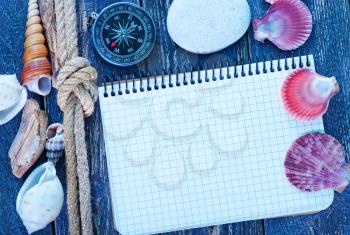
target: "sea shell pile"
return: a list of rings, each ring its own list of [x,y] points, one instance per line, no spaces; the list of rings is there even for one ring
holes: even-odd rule
[[[306,5],[300,0],[266,0],[271,6],[265,15],[257,20],[253,21],[254,37],[257,41],[263,42],[267,39],[282,50],[292,50],[298,48],[304,44],[309,37],[312,31],[312,16],[310,11]]]
[[[282,101],[286,110],[294,117],[301,120],[313,120],[323,115],[327,111],[330,99],[339,92],[340,89],[335,77],[325,77],[308,68],[301,68],[303,69],[298,69],[289,74],[284,83],[281,92]]]
[[[27,92],[25,88],[21,86],[17,79],[16,75],[0,75],[0,125],[5,124],[18,114],[25,104],[27,97]]]
[[[41,25],[41,21],[38,4],[38,0],[29,0],[28,13],[26,26],[27,28],[25,34],[26,39],[24,45],[25,50],[23,56],[23,68],[21,78],[22,84],[26,86],[29,90],[40,95],[45,96],[49,94],[51,90],[51,72],[52,74],[51,66],[49,62],[47,57],[49,52],[45,44],[46,39],[43,33],[43,26]]]
[[[350,175],[350,164],[345,162],[345,153],[341,144],[333,137],[329,135],[321,133],[311,133],[298,138],[290,148],[286,156],[284,165],[285,167],[285,173],[289,181],[296,187],[304,191],[318,191],[324,189],[332,189],[341,193],[349,183]]]
[[[56,174],[55,168],[52,162],[47,162],[37,167],[29,176],[24,183],[17,197],[16,205],[16,209],[26,228],[29,234],[42,229],[57,218],[62,208],[64,199],[64,194],[62,185]]]
[[[8,155],[11,160],[11,165],[13,174],[18,178],[22,177],[25,172],[34,164],[41,155],[44,149],[46,140],[45,133],[48,123],[48,119],[46,111],[41,110],[39,104],[33,99],[28,99],[24,108],[24,109],[20,126],[16,136],[9,150]]]

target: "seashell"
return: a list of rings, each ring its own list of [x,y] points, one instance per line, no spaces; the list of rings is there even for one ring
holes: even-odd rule
[[[25,33],[25,37],[27,37],[33,34],[37,33],[41,33],[43,32],[43,28],[41,24],[37,23],[27,26],[27,29]]]
[[[46,142],[47,158],[55,164],[58,160],[59,158],[63,157],[64,153],[64,129],[63,125],[59,123],[56,123],[49,126],[46,132],[46,136],[47,140]]]
[[[266,38],[279,48],[283,50],[293,50],[303,45],[310,36],[312,29],[312,16],[310,11],[306,5],[300,0],[268,0],[266,1],[272,4],[270,8],[264,16],[254,21],[253,20],[254,38],[258,41],[263,42]]]
[[[313,120],[323,115],[328,109],[330,99],[339,92],[339,86],[334,76],[330,78],[322,76],[308,68],[304,68],[302,69],[298,69],[289,74],[282,87],[281,94],[283,103],[286,110],[294,117],[301,120]]]
[[[4,124],[9,121],[18,114],[23,107],[27,99],[27,92],[25,88],[21,86],[17,79],[16,74],[12,75],[0,75],[0,125]]]
[[[16,202],[16,209],[26,228],[29,234],[44,228],[58,217],[63,205],[64,195],[62,184],[56,175],[56,170],[52,162],[46,162],[35,169],[28,177],[24,183],[18,194]]]
[[[35,93],[40,95],[45,96],[49,94],[51,90],[52,69],[47,57],[49,52],[45,44],[45,37],[43,33],[43,28],[41,24],[41,20],[39,12],[38,4],[38,0],[29,1],[27,21],[26,27],[27,27],[25,34],[26,38],[24,45],[25,50],[23,56],[23,68],[22,72],[21,79],[22,84],[26,86],[29,90]]]
[[[284,163],[285,169],[285,173],[289,181],[296,187],[304,191],[318,191],[324,189],[332,189],[338,192],[342,192],[349,183],[350,171],[350,164],[345,162],[345,153],[341,144],[333,137],[329,135],[321,133],[310,133],[312,134],[307,134],[297,139],[289,149]]]
[[[34,59],[45,57],[48,55],[48,50],[45,45],[35,44],[37,45],[32,45],[26,48],[25,52],[23,56],[23,64],[25,64],[30,61]],[[37,39],[39,39],[38,37]]]
[[[28,99],[24,108],[24,109],[20,126],[16,136],[11,146],[8,154],[11,160],[11,165],[13,174],[18,178],[22,177],[25,172],[35,163],[42,153],[44,149],[46,140],[45,133],[47,127],[48,119],[47,115],[45,111],[41,110],[39,104],[33,99]]]
[[[25,41],[24,46],[25,48],[29,48],[31,45],[35,45],[40,44],[38,45],[45,43],[45,39],[44,35],[39,33],[34,33],[36,34],[33,34],[27,37]]]
[[[40,16],[36,15],[37,16],[33,16],[28,19],[27,20],[26,27],[30,27],[28,26],[35,24],[39,24],[41,23],[41,19]]]

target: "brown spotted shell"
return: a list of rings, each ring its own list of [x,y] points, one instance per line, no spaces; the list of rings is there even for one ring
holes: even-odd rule
[[[40,95],[44,96],[50,93],[51,87],[51,76],[52,72],[51,65],[47,57],[49,52],[45,44],[46,39],[43,33],[43,25],[42,27],[38,4],[38,0],[29,0],[28,12],[27,19],[25,36],[24,51],[22,60],[23,64],[23,68],[21,76],[21,80],[22,84],[26,86],[29,90]]]

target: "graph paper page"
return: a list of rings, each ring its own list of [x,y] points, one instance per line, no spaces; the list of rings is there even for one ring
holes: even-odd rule
[[[303,122],[294,120],[285,112],[281,102],[280,89],[284,79],[291,69],[292,61],[288,58],[289,70],[284,69],[284,60],[280,60],[283,71],[277,71],[277,61],[272,62],[276,71],[249,76],[226,79],[227,68],[221,70],[224,80],[205,82],[205,72],[200,73],[203,82],[198,84],[198,73],[193,73],[194,84],[175,86],[176,76],[170,76],[174,87],[135,93],[104,97],[104,87],[99,88],[101,109],[115,227],[121,234],[149,234],[221,224],[319,211],[329,206],[333,199],[333,191],[310,193],[302,192],[292,186],[285,177],[283,164],[287,150],[298,137],[308,132],[324,130],[321,118],[311,122]],[[209,78],[220,75],[220,70],[206,72]],[[313,58],[310,56],[311,67],[314,68]],[[183,74],[179,74],[178,79],[183,81]],[[302,56],[303,64],[306,65],[306,58]],[[266,68],[270,68],[270,62],[266,62]],[[190,73],[184,75],[190,80]],[[228,72],[234,73],[233,66]],[[299,59],[295,57],[295,62],[299,64]],[[162,77],[157,77],[158,85]],[[125,83],[120,88],[125,91]],[[237,72],[241,74],[241,65]],[[165,84],[169,84],[167,75]],[[155,77],[149,83],[154,84]],[[111,86],[107,86],[107,90],[111,91]],[[258,65],[261,71],[263,64]],[[256,71],[253,64],[251,70]],[[116,84],[113,89],[118,89]]]

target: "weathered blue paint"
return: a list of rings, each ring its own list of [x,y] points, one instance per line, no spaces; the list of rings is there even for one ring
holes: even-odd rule
[[[227,49],[217,53],[208,55],[197,55],[186,52],[172,42],[167,32],[166,25],[166,14],[172,0],[128,0],[142,5],[151,15],[155,22],[158,36],[155,49],[148,59],[140,64],[127,68],[116,68],[104,62],[94,50],[90,31],[83,26],[84,18],[94,11],[101,11],[105,6],[119,1],[111,0],[77,0],[79,19],[78,23],[80,35],[79,39],[80,51],[83,55],[89,58],[100,74],[121,73],[132,73],[141,70],[153,73],[159,73],[163,70],[182,68],[190,69],[190,65],[211,66],[220,62],[233,64],[238,60],[247,62],[251,58],[267,56],[276,58],[284,53],[268,42],[264,44],[254,41],[252,29],[239,41]],[[315,55],[316,65],[318,71],[326,75],[336,75],[342,89],[340,94],[332,100],[329,111],[324,117],[326,132],[336,137],[344,144],[348,158],[350,151],[350,83],[349,77],[350,67],[350,5],[348,0],[329,1],[319,0],[304,0],[313,13],[314,27],[311,37],[300,50],[301,54],[311,53]],[[350,188],[342,194],[336,194],[335,199],[331,207],[317,214],[246,222],[171,233],[172,234],[250,234],[350,234]],[[106,163],[99,106],[97,103],[95,114],[86,121],[86,138],[90,160],[92,192],[93,221],[96,234],[117,234],[113,228],[113,224]],[[3,183],[0,192],[0,234],[25,234],[25,230],[15,210],[15,202],[17,193],[23,183],[23,179],[19,180],[12,175],[10,168],[10,161],[7,156],[8,149],[15,135],[20,122],[20,115],[9,123],[0,127],[0,175]],[[0,2],[0,19],[1,23],[0,50],[0,74],[9,73],[19,73],[21,66],[21,58],[24,36],[27,1],[23,0]],[[49,113],[49,122],[62,121],[63,116],[56,104],[56,94],[55,90],[45,100],[35,96]],[[66,207],[64,209],[56,222],[36,234],[68,234],[68,227]],[[269,6],[262,0],[248,0],[251,7],[253,18],[262,16]],[[65,183],[65,172],[64,163],[62,160],[57,166],[58,174],[63,183]],[[102,75],[98,80],[102,83]]]

